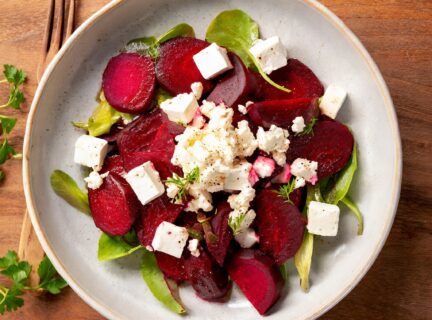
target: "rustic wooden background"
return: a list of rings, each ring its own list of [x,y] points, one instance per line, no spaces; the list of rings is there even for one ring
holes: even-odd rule
[[[370,52],[380,68],[389,87],[397,110],[404,150],[404,170],[402,192],[399,208],[391,234],[382,252],[372,268],[358,286],[340,303],[322,318],[329,319],[432,319],[432,128],[432,0],[321,0],[353,30]],[[19,117],[17,128],[13,133],[11,143],[21,151],[28,107],[37,86],[36,71],[42,46],[42,40],[50,0],[0,0],[0,64],[13,64],[25,70],[29,76],[25,91],[28,103]],[[21,180],[21,161],[11,160],[3,167],[8,179],[0,186],[0,256],[10,249],[17,249],[25,205]],[[7,319],[101,319],[102,317],[84,303],[72,290],[68,289],[57,297],[29,294],[25,295],[25,306],[15,313],[1,317]],[[77,24],[81,23],[109,0],[78,0],[77,13]],[[7,98],[7,90],[0,87],[0,101]]]

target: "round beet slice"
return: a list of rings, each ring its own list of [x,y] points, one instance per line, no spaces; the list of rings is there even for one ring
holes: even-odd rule
[[[303,117],[306,124],[308,124],[313,118],[317,118],[319,114],[318,98],[299,98],[297,99],[273,100],[258,102],[254,103],[248,107],[248,115],[256,125],[266,128],[270,128],[271,125],[275,125],[283,128],[290,129],[295,118],[299,116]]]
[[[162,252],[155,251],[155,256],[159,267],[165,276],[178,282],[187,280],[187,275],[185,269],[184,262],[183,258],[177,258]]]
[[[279,298],[284,285],[284,281],[278,268],[274,261],[259,250],[243,249],[236,253],[226,266],[230,277],[237,285],[259,313],[263,315],[276,303]]]
[[[134,192],[128,183],[120,176],[113,172],[112,172],[105,178],[101,187],[95,190],[89,189],[89,203],[93,218],[96,226],[109,235],[116,236],[124,235],[130,230],[136,219],[139,208],[139,203]]]
[[[279,266],[295,255],[302,242],[305,225],[305,223],[298,208],[286,201],[273,190],[269,189],[264,189],[257,194],[256,201],[256,215],[257,213],[256,223],[258,230],[260,249],[274,258]]]
[[[247,97],[251,92],[255,90],[255,76],[245,66],[241,60],[237,55],[230,53],[229,56],[234,69],[229,71],[219,81],[211,93],[206,99],[207,101],[211,101],[217,104],[224,103],[229,107],[232,107],[236,109],[238,104],[246,102]]]
[[[159,49],[159,59],[156,65],[156,76],[158,81],[167,91],[173,95],[191,92],[191,84],[195,82],[201,82],[203,86],[203,92],[205,93],[209,91],[213,88],[213,83],[203,78],[193,59],[194,55],[205,48],[210,45],[208,42],[190,37],[177,37],[162,44]]]
[[[332,175],[340,171],[350,159],[353,149],[354,139],[349,129],[344,125],[336,121],[318,121],[313,128],[313,134],[291,137],[289,149],[287,155],[287,161],[291,162],[298,158],[303,158],[318,162],[318,178],[321,179]]]
[[[155,68],[153,60],[149,56],[145,56],[135,53],[122,53],[110,59],[103,75],[102,87],[106,98],[110,105],[120,112],[123,112],[136,114],[145,111],[151,104],[155,88],[156,81],[155,72]]]
[[[231,287],[231,283],[225,270],[221,268],[201,246],[199,246],[200,255],[197,257],[190,255],[186,258],[184,264],[189,281],[199,297],[208,301],[222,301],[227,295]]]
[[[290,93],[285,92],[278,89],[263,81],[262,84],[261,91],[257,94],[264,100],[275,100],[288,99],[321,97],[324,93],[324,88],[320,81],[312,71],[305,65],[297,59],[289,59],[286,66],[273,72],[270,76],[271,79],[280,84],[290,89]]]

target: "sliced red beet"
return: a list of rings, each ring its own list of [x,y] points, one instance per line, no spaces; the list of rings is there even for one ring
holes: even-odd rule
[[[228,224],[228,220],[229,214],[232,211],[228,202],[221,202],[217,207],[216,214],[211,221],[212,231],[217,237],[217,241],[212,242],[208,240],[207,245],[208,251],[219,264],[219,265],[223,266],[233,235],[231,229]]]
[[[258,234],[260,239],[260,249],[274,258],[276,262],[280,265],[295,255],[301,244],[303,237],[305,223],[298,208],[286,201],[271,189],[264,189],[259,192],[255,200],[257,218],[255,219],[258,230]]]
[[[318,99],[314,98],[298,98],[300,99],[280,100],[273,100],[257,102],[248,107],[248,115],[256,125],[268,128],[272,125],[274,125],[288,129],[292,127],[292,122],[296,117],[301,116],[303,117],[306,124],[308,124],[312,119],[318,117],[319,113]]]
[[[246,249],[242,249],[235,254],[230,260],[227,266],[227,269],[230,277],[237,285],[259,313],[263,315],[274,305],[279,298],[284,285],[284,281],[278,267],[274,261],[259,250]]]
[[[166,158],[172,159],[171,158],[174,152],[175,144],[174,137],[184,132],[185,127],[176,123],[170,121],[164,123],[158,130],[156,134],[149,147],[149,151],[155,152],[159,152]]]
[[[142,115],[135,120],[124,128],[117,139],[117,143],[119,150],[121,154],[131,152],[138,151],[142,151],[148,149],[158,130],[163,123],[167,121],[165,115],[160,109],[156,109],[156,110],[146,114]]]
[[[100,174],[107,173],[105,172],[115,173],[121,176],[125,173],[126,173],[123,165],[123,161],[121,156],[119,155],[112,155],[114,156],[107,157],[104,162],[104,164],[100,172]]]
[[[229,107],[237,109],[237,105],[241,103],[245,103],[248,95],[255,90],[255,78],[251,71],[247,69],[241,60],[237,55],[230,53],[229,56],[234,69],[226,73],[219,81],[211,93],[206,99],[207,101],[211,101],[217,104],[224,103]]]
[[[187,276],[184,264],[184,258],[177,258],[162,252],[155,251],[155,256],[159,267],[166,277],[179,282],[187,280]]]
[[[135,168],[148,161],[152,162],[155,168],[159,173],[161,179],[165,180],[172,176],[174,172],[182,176],[182,172],[179,167],[172,165],[169,158],[159,152],[142,151],[144,152],[137,152],[127,153],[122,155],[125,169],[129,171]]]
[[[166,194],[164,194],[149,203],[141,208],[141,216],[136,226],[137,235],[142,245],[146,246],[151,245],[155,232],[158,226],[164,221],[172,223],[178,218],[184,207],[183,205],[179,205],[173,204]]]
[[[201,82],[203,86],[203,92],[205,93],[209,91],[213,88],[213,83],[203,78],[194,61],[193,56],[200,51],[209,46],[209,43],[205,41],[188,37],[177,37],[162,44],[159,49],[159,59],[156,65],[156,78],[163,88],[173,95],[191,92],[191,84],[195,82]]]
[[[318,178],[321,179],[332,175],[340,171],[346,164],[349,160],[352,154],[354,139],[349,129],[344,125],[336,121],[318,121],[313,128],[313,134],[292,137],[289,149],[287,155],[287,159],[290,163],[297,158],[303,158],[318,162]]]
[[[136,219],[139,208],[139,203],[130,185],[120,176],[114,172],[110,172],[110,174],[105,178],[101,187],[94,190],[89,188],[89,203],[93,218],[96,226],[106,233],[113,236],[124,235],[130,230]]]
[[[269,77],[277,83],[282,85],[291,90],[290,94],[276,88],[264,81],[263,81],[261,89],[259,93],[263,100],[280,100],[285,99],[308,98],[317,98],[323,96],[324,92],[324,88],[320,81],[312,71],[305,65],[297,59],[288,59],[288,65],[275,71]]]
[[[154,93],[156,81],[155,72],[155,68],[153,60],[149,56],[145,56],[135,53],[122,53],[110,59],[103,75],[102,87],[106,98],[110,105],[120,112],[123,112],[136,114],[145,111],[151,104]]]
[[[208,301],[223,301],[230,289],[231,285],[227,274],[224,269],[221,268],[201,246],[199,246],[200,255],[197,257],[190,255],[185,259],[185,268],[189,281],[199,297]]]
[[[298,188],[294,190],[293,190],[290,195],[290,199],[297,208],[299,208],[299,210],[301,210],[304,204],[305,200],[304,194],[305,196],[304,188]]]

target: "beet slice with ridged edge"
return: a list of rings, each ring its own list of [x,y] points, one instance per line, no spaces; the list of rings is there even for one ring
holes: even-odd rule
[[[145,111],[151,104],[155,89],[156,82],[154,61],[149,56],[145,56],[135,53],[122,53],[112,58],[111,58],[103,74],[102,87],[106,98],[109,104],[118,111],[135,114]]]

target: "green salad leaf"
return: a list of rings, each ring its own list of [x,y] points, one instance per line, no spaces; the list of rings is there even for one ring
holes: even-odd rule
[[[149,54],[155,60],[159,55],[158,50],[158,46],[163,43],[171,39],[178,37],[195,37],[195,33],[192,27],[186,23],[182,23],[175,26],[171,29],[157,38],[153,36],[134,39],[128,42],[125,49],[127,51],[139,52],[143,54]]]
[[[173,311],[179,314],[185,314],[186,310],[180,302],[178,294],[178,288],[176,283],[172,281],[165,279],[163,274],[158,267],[156,259],[154,253],[144,250],[141,267],[141,273],[143,278],[153,295],[162,303],[168,308]]]
[[[279,268],[281,275],[284,281],[286,282],[288,278],[287,264],[285,263],[281,265],[280,264]]]
[[[103,91],[100,95],[100,100],[99,104],[87,122],[72,122],[74,126],[79,128],[88,130],[90,135],[96,137],[110,132],[112,126],[116,123],[121,119],[131,121],[133,117],[131,114],[123,113],[119,112],[109,105],[105,98]]]
[[[98,249],[98,259],[101,261],[105,261],[117,259],[128,255],[144,247],[139,244],[132,244],[128,241],[130,237],[129,235],[123,237],[119,236],[112,236],[102,233],[99,240]]]
[[[52,172],[50,179],[51,185],[56,194],[65,200],[69,204],[82,212],[87,214],[91,214],[88,201],[88,197],[87,193],[81,190],[73,179],[69,175],[64,172],[60,170],[56,170]]]
[[[353,212],[357,220],[358,224],[357,234],[360,235],[364,234],[363,233],[364,227],[363,217],[358,207],[355,202],[351,200],[349,196],[346,196],[340,201],[344,204]]]
[[[273,86],[285,92],[290,92],[290,90],[276,83],[263,71],[258,62],[249,50],[259,38],[259,28],[257,23],[247,14],[243,11],[238,9],[221,12],[210,24],[206,33],[206,40],[210,42],[214,42],[237,54],[242,60],[247,67],[257,70],[266,81]]]
[[[172,95],[171,95],[165,90],[159,87],[158,87],[155,92],[155,96],[154,100],[155,100],[157,106],[160,106],[163,101],[164,103],[164,101],[172,98]]]
[[[47,256],[45,256],[41,262],[38,268],[39,281],[39,285],[38,287],[46,290],[52,294],[56,295],[60,293],[62,289],[68,286],[67,282],[62,278],[58,274],[56,270]]]
[[[300,277],[300,286],[306,293],[309,289],[309,275],[312,261],[313,247],[314,236],[307,231],[305,231],[304,238],[301,245],[294,258],[294,263]]]

